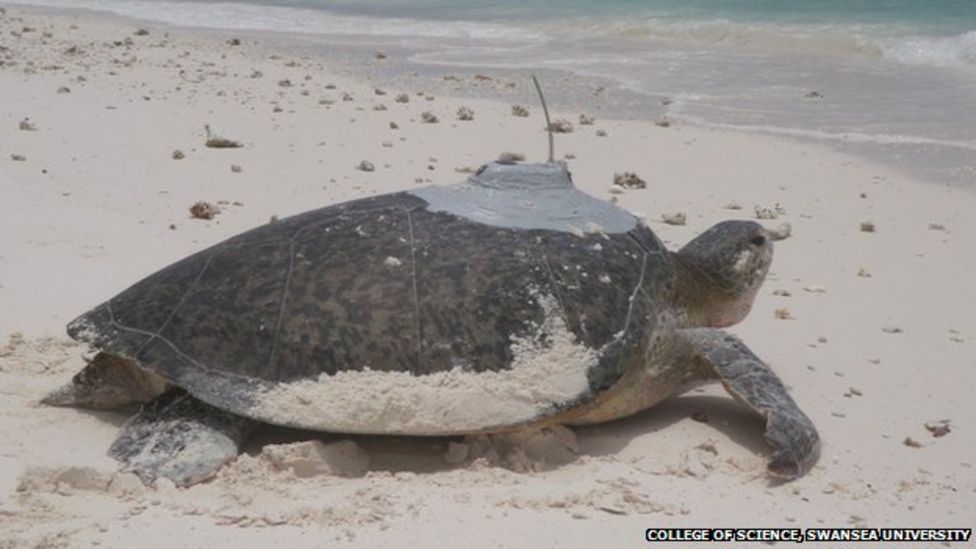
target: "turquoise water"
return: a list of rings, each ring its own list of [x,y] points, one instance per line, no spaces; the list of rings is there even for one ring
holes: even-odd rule
[[[561,38],[683,41],[701,46],[716,45],[772,51],[872,55],[908,64],[940,66],[976,65],[976,0],[502,0],[239,0],[232,2],[204,0],[20,0],[24,3],[96,9],[181,25],[300,32],[327,35],[375,35],[515,41],[557,41]]]
[[[826,23],[839,22],[872,24],[879,23],[918,25],[934,30],[960,31],[976,27],[976,3],[966,0],[659,0],[510,0],[506,1],[440,0],[262,0],[257,4],[321,9],[348,14],[428,18],[447,20],[474,18],[491,18],[502,20],[528,17],[538,19],[554,17],[656,17],[676,19],[694,19],[725,18],[737,21],[760,21],[787,23]]]
[[[436,74],[459,70],[557,70],[609,82],[657,107],[667,97],[667,107],[626,113],[634,117],[655,117],[665,114],[679,122],[764,132],[818,140],[897,164],[937,182],[976,181],[976,0],[382,0],[266,0],[222,2],[199,0],[18,0],[23,3],[94,9],[182,26],[294,33],[330,52],[342,47],[400,49],[408,61],[401,69]],[[823,95],[812,99],[807,94],[815,90]]]

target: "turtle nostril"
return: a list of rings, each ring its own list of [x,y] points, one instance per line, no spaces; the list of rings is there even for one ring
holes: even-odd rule
[[[766,237],[762,235],[758,235],[750,239],[750,242],[754,245],[758,247],[759,246],[763,246],[766,242]]]

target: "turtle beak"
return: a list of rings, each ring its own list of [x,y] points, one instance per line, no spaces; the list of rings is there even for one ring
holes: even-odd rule
[[[773,249],[773,241],[772,236],[765,228],[757,228],[756,232],[748,240],[748,244],[739,249],[733,268],[740,276],[747,276],[750,285],[755,284],[756,274],[760,280],[764,278],[772,259]]]

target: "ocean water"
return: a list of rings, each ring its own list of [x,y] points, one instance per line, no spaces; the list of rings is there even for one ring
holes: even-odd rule
[[[324,47],[331,45],[398,48],[409,53],[409,70],[448,71],[450,67],[564,71],[613,83],[652,106],[630,115],[654,117],[666,114],[677,122],[764,132],[817,140],[898,165],[934,182],[976,184],[976,0],[279,0],[224,1],[86,0],[17,0],[23,3],[94,9],[182,26],[295,33]]]

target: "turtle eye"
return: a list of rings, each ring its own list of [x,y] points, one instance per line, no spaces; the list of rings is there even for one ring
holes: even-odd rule
[[[750,241],[755,246],[759,247],[763,246],[766,242],[766,237],[762,235],[758,235],[751,238]]]

